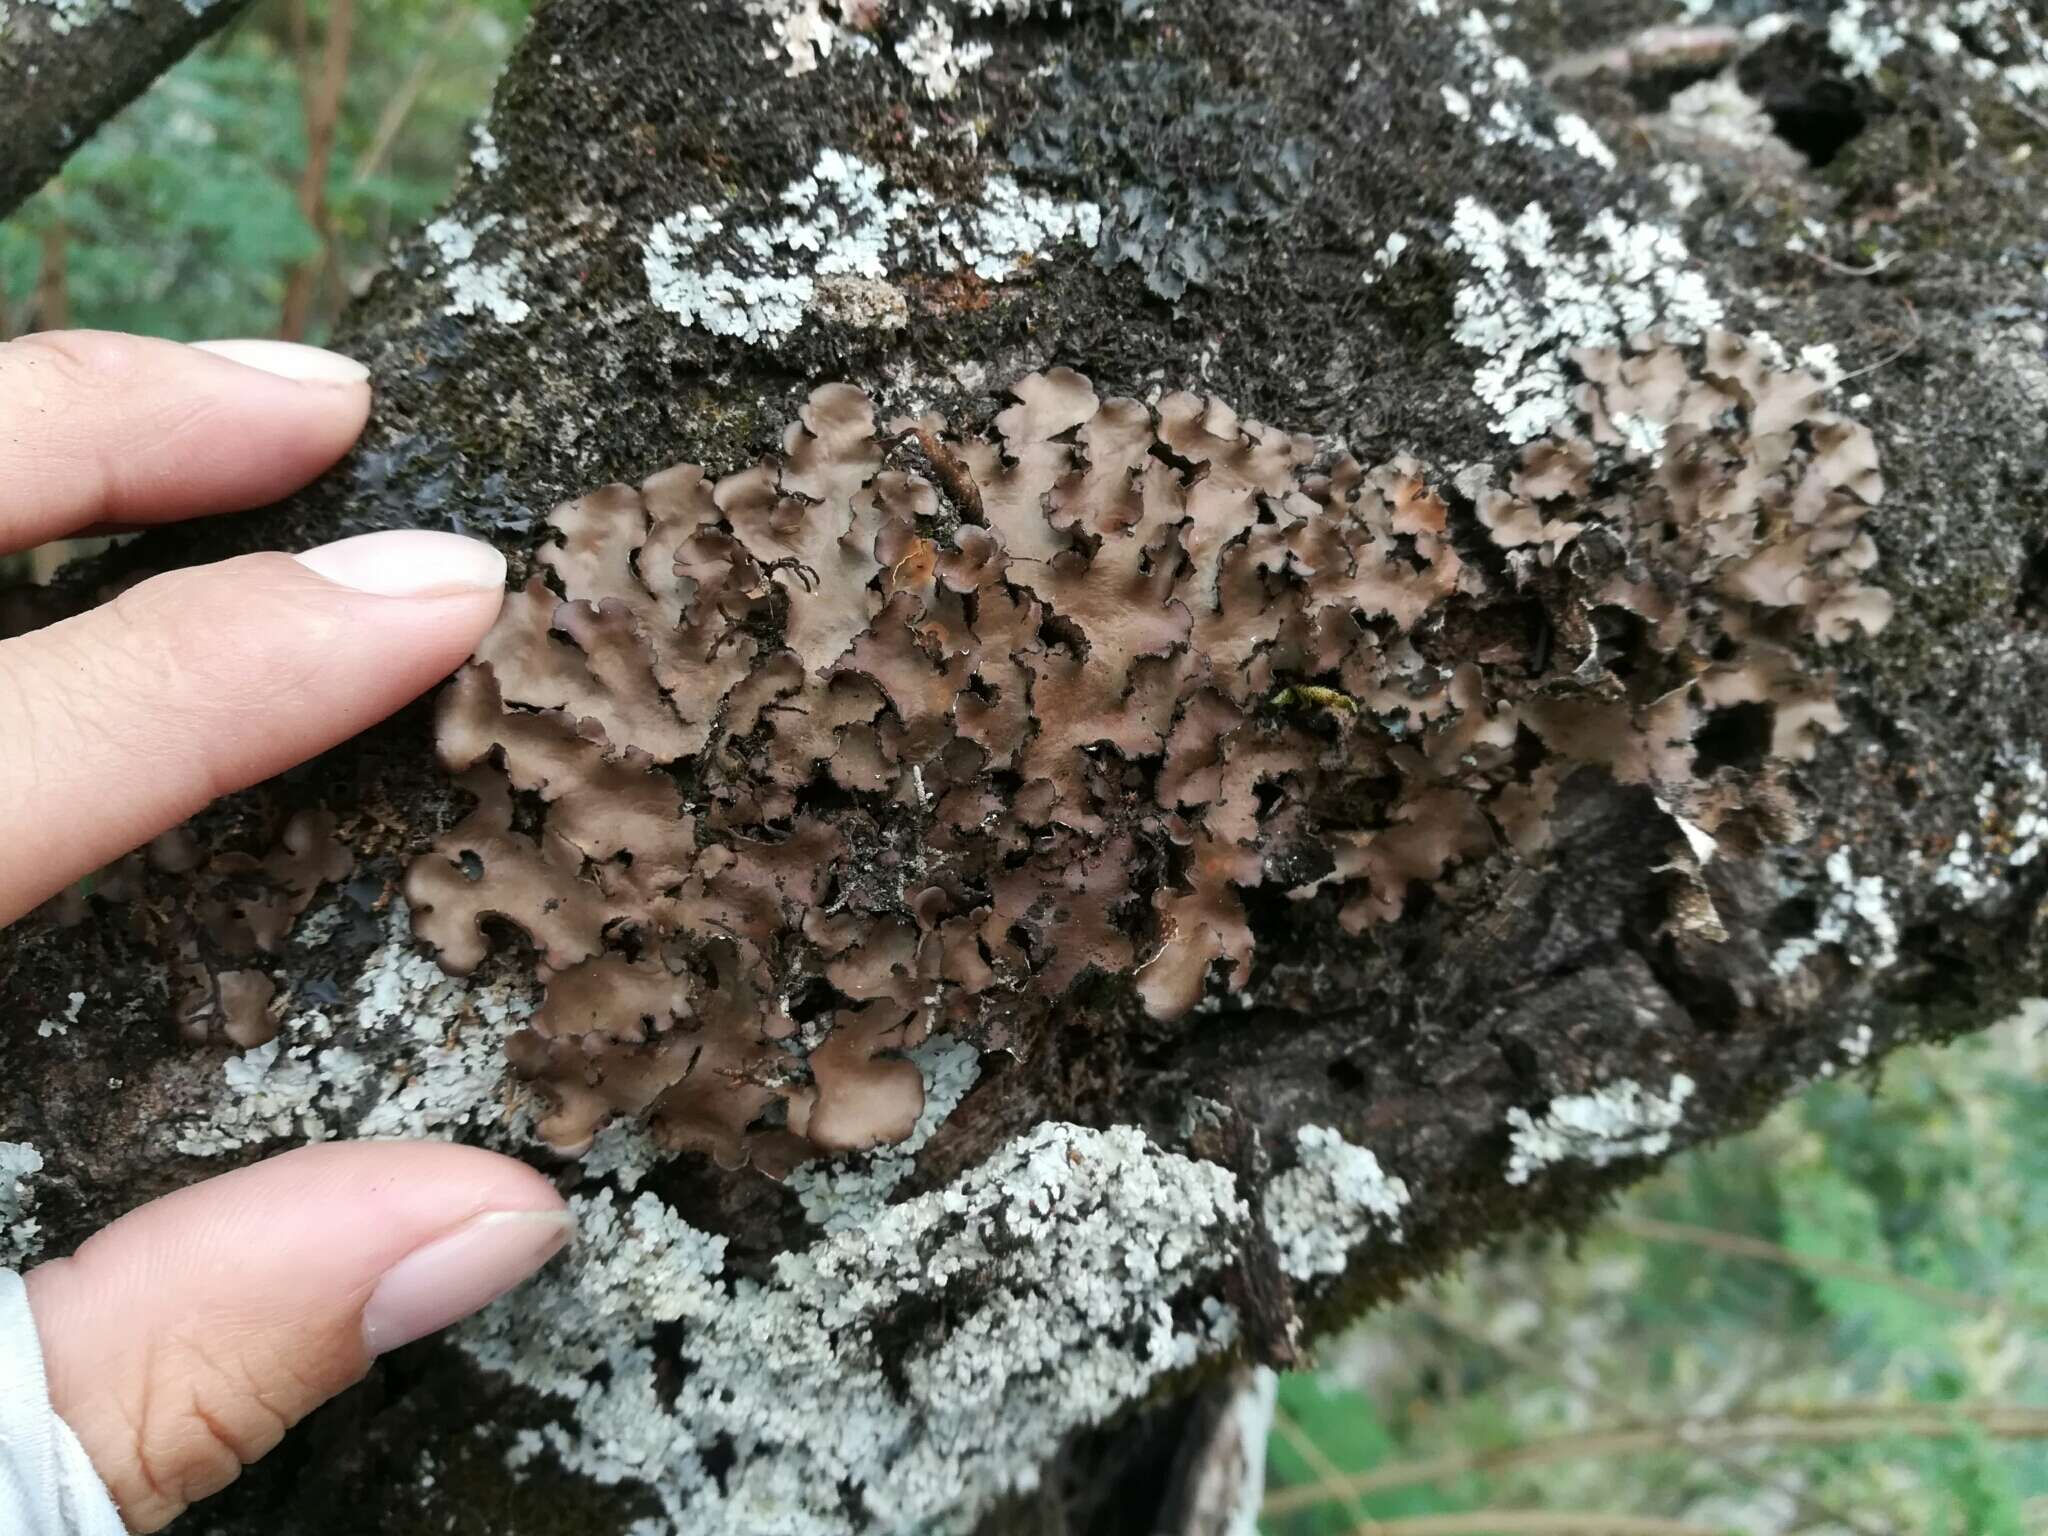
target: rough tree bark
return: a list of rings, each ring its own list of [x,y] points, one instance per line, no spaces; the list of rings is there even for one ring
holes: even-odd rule
[[[607,1134],[561,1181],[588,1202],[582,1265],[465,1338],[401,1351],[188,1525],[205,1532],[1110,1531],[1214,1528],[1215,1446],[1244,1361],[1277,1360],[1484,1239],[1531,1222],[1571,1226],[1663,1152],[1741,1129],[1806,1081],[1990,1022],[2042,985],[2048,550],[2042,30],[2018,14],[1997,32],[1942,4],[1728,8],[1732,24],[1674,33],[1650,0],[1528,0],[1495,16],[1453,0],[932,5],[548,0],[506,76],[474,165],[443,219],[404,247],[336,341],[373,366],[380,402],[365,444],[319,487],[271,512],[154,535],[120,554],[124,572],[393,526],[459,527],[531,556],[556,501],[686,459],[724,475],[772,450],[816,384],[852,380],[882,408],[986,424],[1019,376],[1064,364],[1109,396],[1193,390],[1371,463],[1412,450],[1450,498],[1452,541],[1504,589],[1516,581],[1453,473],[1517,461],[1502,422],[1569,416],[1576,345],[1623,346],[1627,329],[1704,330],[1761,333],[1874,432],[1886,491],[1869,519],[1891,622],[1826,649],[1841,726],[1775,769],[1792,842],[1693,862],[1650,786],[1587,770],[1562,786],[1546,851],[1466,858],[1395,919],[1350,933],[1334,902],[1245,897],[1258,948],[1248,982],[1171,1021],[1150,1016],[1129,976],[1094,973],[1016,1050],[923,1059],[940,1121],[847,1234],[821,1235],[789,1185]],[[93,894],[77,927],[30,922],[0,940],[0,1138],[41,1158],[22,1195],[51,1253],[129,1204],[305,1136],[411,1129],[513,1142],[526,1125],[496,1051],[534,989],[517,948],[458,981],[413,942],[395,900],[405,864],[468,804],[435,769],[425,708],[195,823],[199,847],[266,853],[293,811],[331,809],[355,863],[268,957],[279,1040],[251,1055],[179,1042],[175,884]],[[1760,780],[1773,753],[1770,705],[1714,711],[1688,750]],[[926,200],[900,220],[859,207],[861,167]],[[875,254],[838,271],[806,264],[850,230]],[[789,216],[805,234],[738,240]]]

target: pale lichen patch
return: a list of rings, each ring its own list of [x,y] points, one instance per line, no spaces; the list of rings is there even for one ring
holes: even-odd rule
[[[1298,1165],[1273,1178],[1266,1191],[1262,1216],[1284,1272],[1301,1281],[1342,1273],[1352,1253],[1371,1235],[1382,1234],[1395,1243],[1402,1240],[1399,1219],[1410,1198],[1405,1181],[1387,1174],[1372,1151],[1349,1143],[1335,1129],[1307,1124],[1297,1134]]]
[[[41,1249],[40,1225],[31,1215],[36,1202],[30,1181],[44,1168],[44,1157],[32,1146],[23,1142],[0,1141],[0,1269],[18,1268],[35,1257]]]
[[[980,69],[993,54],[993,47],[984,41],[957,42],[951,20],[942,8],[928,5],[912,30],[896,44],[895,54],[904,67],[919,79],[927,96],[940,101],[955,95],[964,76]]]
[[[31,6],[48,13],[45,23],[53,33],[66,34],[91,24],[111,12],[128,12],[134,8],[133,0],[13,0],[12,5],[0,0],[0,26],[4,26],[18,10]],[[195,16],[203,13],[209,0],[183,0],[184,9]]]
[[[1461,87],[1443,83],[1438,90],[1446,110],[1454,119],[1472,124],[1480,143],[1491,147],[1512,144],[1545,151],[1563,150],[1582,156],[1603,170],[1615,170],[1618,160],[1593,125],[1580,115],[1568,112],[1549,117],[1546,101],[1534,90],[1534,77],[1526,62],[1502,48],[1496,21],[1477,6],[1463,13],[1457,24],[1463,73]]]
[[[1837,1042],[1836,1048],[1841,1057],[1841,1064],[1853,1069],[1869,1060],[1875,1045],[1874,1032],[1868,1024],[1861,1024]],[[1820,1070],[1821,1078],[1832,1078],[1838,1070],[1837,1062],[1830,1061],[1823,1064]]]
[[[1889,969],[1898,960],[1900,932],[1883,878],[1875,875],[1858,876],[1849,850],[1836,848],[1823,865],[1829,888],[1813,932],[1784,941],[1772,955],[1772,969],[1781,977],[1791,976],[1818,954],[1831,949],[1841,950],[1851,963],[1874,974]]]
[[[470,158],[471,164],[479,177],[487,178],[495,174],[502,166],[502,154],[492,134],[487,126],[479,124],[472,131],[473,143]]]
[[[763,57],[781,66],[785,76],[796,77],[813,71],[835,54],[858,58],[877,53],[877,35],[894,28],[899,34],[891,52],[933,101],[954,96],[963,77],[979,69],[993,54],[993,46],[983,39],[960,40],[960,24],[994,18],[1020,20],[1035,14],[1071,16],[1073,0],[927,0],[921,7],[897,4],[895,0],[747,0],[746,11],[767,21],[771,35],[763,47]]]
[[[360,969],[358,1001],[352,1010],[308,1009],[290,1012],[272,1041],[223,1062],[221,1094],[206,1114],[177,1126],[173,1145],[186,1155],[217,1156],[286,1137],[318,1141],[341,1136],[452,1136],[476,1129],[516,1143],[520,1122],[505,1087],[505,1042],[531,1013],[532,1000],[505,984],[476,986],[450,976],[409,942],[409,914],[402,901],[393,903],[388,937]]]
[[[438,219],[425,229],[426,238],[441,260],[440,274],[450,293],[442,313],[455,316],[487,314],[504,325],[516,324],[529,316],[532,307],[522,295],[527,283],[517,252],[510,251],[493,261],[477,259],[478,242],[502,229],[516,235],[523,221],[507,222],[492,214],[471,227],[450,216]]]
[[[1611,210],[1600,211],[1577,240],[1560,234],[1546,209],[1532,201],[1510,224],[1473,196],[1458,201],[1447,246],[1466,258],[1471,272],[1454,297],[1454,340],[1483,354],[1473,390],[1495,414],[1494,429],[1515,443],[1530,442],[1569,416],[1572,406],[1568,358],[1573,349],[1619,345],[1632,337],[1653,333],[1691,342],[1719,323],[1723,313],[1677,231],[1663,225],[1629,222]]]
[[[879,17],[884,0],[746,0],[748,13],[763,18],[769,25],[771,40],[764,45],[763,57],[780,64],[784,74],[793,78],[814,70],[837,49],[856,55],[872,52],[875,45],[847,21],[856,19],[869,20]]]
[[[2000,0],[1897,0],[1883,5],[1871,0],[1842,0],[1830,10],[1826,27],[1826,43],[1850,78],[1875,78],[1913,48],[1937,63],[1960,70],[1968,79],[2000,86],[2021,99],[2048,92],[2048,26],[2037,9]]]
[[[639,1185],[666,1157],[646,1122],[621,1117],[600,1128],[593,1136],[590,1149],[582,1159],[582,1170],[585,1176],[594,1180],[609,1180],[628,1193],[636,1191]]]
[[[1661,1094],[1632,1079],[1619,1080],[1590,1094],[1559,1097],[1551,1100],[1540,1120],[1518,1106],[1507,1113],[1512,1149],[1506,1180],[1513,1185],[1526,1184],[1535,1173],[1561,1162],[1574,1161],[1601,1167],[1620,1160],[1656,1156],[1667,1150],[1696,1084],[1687,1075],[1675,1074]]]
[[[66,1035],[73,1024],[77,1023],[87,998],[86,992],[74,991],[68,994],[66,1006],[62,1012],[39,1022],[37,1032],[39,1039]]]
[[[1373,254],[1370,265],[1363,272],[1363,281],[1368,285],[1376,283],[1384,273],[1394,266],[1412,243],[1408,236],[1398,231],[1389,235]]]
[[[2048,844],[2048,769],[2037,756],[2015,754],[2003,779],[1989,779],[1980,786],[1974,801],[1974,824],[1958,832],[1945,855],[1933,864],[1931,883],[1966,904],[1979,904],[2005,891],[2015,872],[2031,866]]]
[[[655,306],[711,333],[774,346],[815,313],[885,327],[901,323],[903,299],[890,280],[904,270],[969,271],[985,282],[1000,282],[1017,274],[1031,259],[1073,237],[1092,248],[1100,231],[1100,211],[1092,204],[1063,201],[1028,192],[1009,176],[990,176],[973,201],[942,205],[927,189],[891,188],[881,167],[834,149],[825,149],[807,173],[779,191],[771,206],[752,210],[694,205],[650,228],[642,265]]]
[[[1721,74],[1692,84],[1674,95],[1660,121],[1665,130],[1681,138],[1789,164],[1793,153],[1777,136],[1763,104],[1744,90],[1730,74]]]
[[[979,1053],[972,1045],[938,1034],[905,1054],[918,1067],[924,1083],[924,1107],[911,1134],[902,1142],[865,1156],[807,1162],[792,1171],[786,1182],[797,1196],[808,1219],[829,1234],[857,1230],[871,1223],[914,1169],[914,1159],[970,1090],[979,1075]]]
[[[1231,1256],[1230,1234],[1245,1214],[1227,1170],[1158,1149],[1133,1127],[1098,1130],[1050,1122],[1017,1138],[947,1187],[882,1210],[865,1226],[781,1255],[764,1281],[730,1277],[722,1239],[697,1230],[648,1193],[626,1208],[609,1192],[576,1201],[580,1242],[566,1261],[477,1319],[460,1342],[481,1363],[568,1404],[568,1421],[548,1425],[514,1448],[515,1466],[544,1453],[597,1482],[644,1484],[665,1510],[646,1530],[706,1536],[828,1536],[964,1532],[1003,1495],[1035,1486],[1042,1466],[1073,1429],[1102,1420],[1236,1336],[1234,1315],[1211,1299],[1184,1321],[1173,1308]],[[944,1333],[891,1325],[928,1307],[949,1318]],[[741,1448],[738,1462],[719,1475],[710,1462],[720,1446]]]
[[[1558,142],[1606,170],[1614,170],[1617,165],[1616,157],[1589,122],[1575,114],[1561,114],[1555,123]]]

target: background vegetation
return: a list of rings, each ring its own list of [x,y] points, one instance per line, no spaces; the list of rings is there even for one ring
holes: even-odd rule
[[[531,0],[262,0],[222,36],[177,67],[72,158],[61,178],[0,227],[0,337],[64,325],[115,328],[180,338],[277,335],[318,341],[347,299],[373,276],[391,237],[426,217],[447,191]]]
[[[1681,1159],[1578,1245],[1523,1242],[1469,1264],[1462,1276],[1326,1345],[1314,1370],[1285,1378],[1269,1454],[1268,1536],[1536,1536],[1776,1536],[2016,1536],[2048,1527],[2048,1006],[1968,1042],[1893,1058],[1874,1097],[1865,1083],[1822,1083],[1746,1140]],[[61,180],[0,226],[0,336],[75,324],[179,337],[274,335],[320,340],[347,299],[375,276],[391,237],[429,216],[472,151],[471,132],[530,0],[261,0],[243,20],[173,72],[73,158]]]
[[[1462,1533],[1642,1536],[2019,1536],[2048,1530],[2048,1004],[1945,1049],[1903,1051],[1884,1064],[1882,1083],[1821,1082],[1747,1138],[1685,1156],[1636,1189],[1569,1255],[1558,1241],[1520,1243],[1470,1263],[1457,1280],[1375,1316],[1321,1352],[1316,1372],[1284,1377],[1270,1451],[1266,1536],[1458,1536]]]
[[[320,342],[345,303],[377,274],[391,239],[432,214],[473,150],[472,132],[533,0],[261,0],[220,36],[176,67],[72,157],[61,177],[0,224],[0,340],[35,330],[77,327],[116,329],[185,340],[271,336]],[[100,547],[83,541],[0,559],[0,579],[47,578],[64,560]]]

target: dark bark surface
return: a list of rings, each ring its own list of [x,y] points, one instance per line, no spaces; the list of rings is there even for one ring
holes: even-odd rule
[[[72,152],[180,58],[239,14],[248,0],[23,0],[0,8],[0,141],[7,149],[0,161],[0,218],[7,215],[56,173]]]
[[[1647,791],[1583,773],[1566,785],[1548,855],[1477,860],[1363,938],[1338,926],[1335,903],[1252,903],[1260,957],[1249,987],[1168,1024],[1147,1018],[1124,978],[1089,980],[1028,1052],[984,1060],[981,1080],[920,1156],[910,1190],[936,1189],[1040,1121],[1129,1126],[1230,1168],[1252,1199],[1311,1123],[1369,1147],[1412,1191],[1401,1245],[1368,1248],[1333,1287],[1295,1286],[1251,1243],[1220,1284],[1244,1317],[1245,1352],[1274,1358],[1490,1236],[1532,1221],[1571,1225],[1647,1161],[1559,1162],[1525,1187],[1505,1182],[1510,1112],[1622,1082],[1694,1081],[1674,1147],[1739,1130],[1814,1075],[1985,1024],[2043,985],[2048,862],[2023,856],[2048,717],[2048,369],[2039,218],[2048,147],[2034,107],[1914,45],[1858,75],[1805,23],[1702,62],[1666,52],[1506,96],[1542,124],[1567,107],[1595,124],[1620,166],[1508,134],[1489,144],[1444,104],[1488,71],[1456,6],[1373,3],[1097,5],[959,27],[994,53],[950,100],[928,101],[893,54],[909,20],[883,21],[878,50],[789,77],[768,58],[770,19],[650,0],[551,0],[507,73],[490,126],[502,162],[458,191],[448,230],[409,243],[336,340],[373,367],[380,401],[364,445],[325,482],[281,509],[149,536],[120,558],[141,569],[403,525],[481,532],[528,556],[555,501],[687,459],[726,473],[770,449],[816,383],[851,379],[882,405],[986,422],[1018,375],[1062,364],[1108,395],[1190,388],[1373,461],[1406,449],[1445,469],[1511,457],[1472,386],[1480,356],[1451,337],[1468,261],[1447,243],[1462,198],[1509,218],[1540,202],[1567,249],[1603,212],[1678,227],[1733,329],[1838,350],[1850,411],[1875,429],[1888,491],[1871,523],[1897,613],[1882,634],[1831,651],[1846,728],[1792,773],[1810,835],[1793,848],[1713,860],[1704,875],[1728,938],[1713,944],[1668,933],[1670,825]],[[57,1251],[128,1205],[225,1165],[172,1151],[163,1129],[213,1102],[224,1050],[178,1044],[163,957],[130,911],[106,903],[80,928],[26,925],[0,939],[0,1135],[43,1151],[37,1211]],[[890,329],[814,312],[774,348],[712,335],[649,302],[648,229],[695,204],[767,210],[830,147],[885,168],[892,183],[963,201],[993,173],[1107,210],[1103,244],[1055,243],[999,285],[908,270]],[[501,1463],[512,1432],[548,1410],[436,1345],[401,1352],[190,1525],[197,1531],[619,1533],[654,1506],[533,1464],[509,1493]],[[201,819],[203,840],[263,852],[291,810],[327,805],[357,855],[356,920],[290,948],[276,969],[288,989],[344,999],[383,931],[370,917],[415,851],[460,812],[420,711]],[[1182,1410],[1169,1404],[1074,1445],[1042,1492],[989,1519],[1015,1530],[1138,1530],[1170,1481]],[[805,1240],[793,1197],[690,1158],[660,1168],[651,1185],[748,1268]],[[1660,7],[1523,2],[1491,45],[1541,76],[1590,47],[1623,46]],[[1767,116],[1754,143],[1688,131],[1671,99],[1727,63]],[[1196,1098],[1226,1106],[1220,1130],[1183,1137]],[[1360,279],[1396,231],[1412,243],[1371,285]],[[37,1034],[80,991],[90,1001],[65,1035]],[[1699,179],[1675,208],[1662,165]]]

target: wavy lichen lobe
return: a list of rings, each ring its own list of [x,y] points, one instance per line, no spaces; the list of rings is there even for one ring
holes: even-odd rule
[[[1023,1049],[1084,972],[1122,978],[1160,1019],[1249,981],[1257,942],[1242,893],[1266,885],[1303,901],[1331,891],[1349,931],[1398,919],[1412,888],[1495,851],[1540,855],[1559,788],[1582,768],[1650,789],[1673,822],[1673,927],[1699,937],[1717,932],[1700,866],[1796,834],[1782,771],[1843,724],[1809,651],[1883,624],[1890,602],[1860,579],[1876,560],[1863,518],[1883,492],[1870,433],[1823,408],[1821,384],[1720,333],[1697,352],[1657,345],[1577,354],[1574,423],[1525,448],[1503,482],[1478,469],[1449,484],[1409,456],[1368,466],[1194,395],[1108,400],[1067,369],[1024,377],[985,433],[929,417],[878,423],[869,397],[846,384],[817,389],[776,455],[719,480],[688,464],[560,506],[541,565],[440,703],[439,752],[478,803],[408,874],[417,931],[459,972],[486,958],[492,919],[527,936],[547,994],[512,1059],[550,1095],[549,1140],[576,1149],[615,1113],[649,1117],[664,1143],[779,1172],[812,1155],[900,1142],[919,1121],[923,1079],[904,1053],[937,1029],[989,1048]]]

